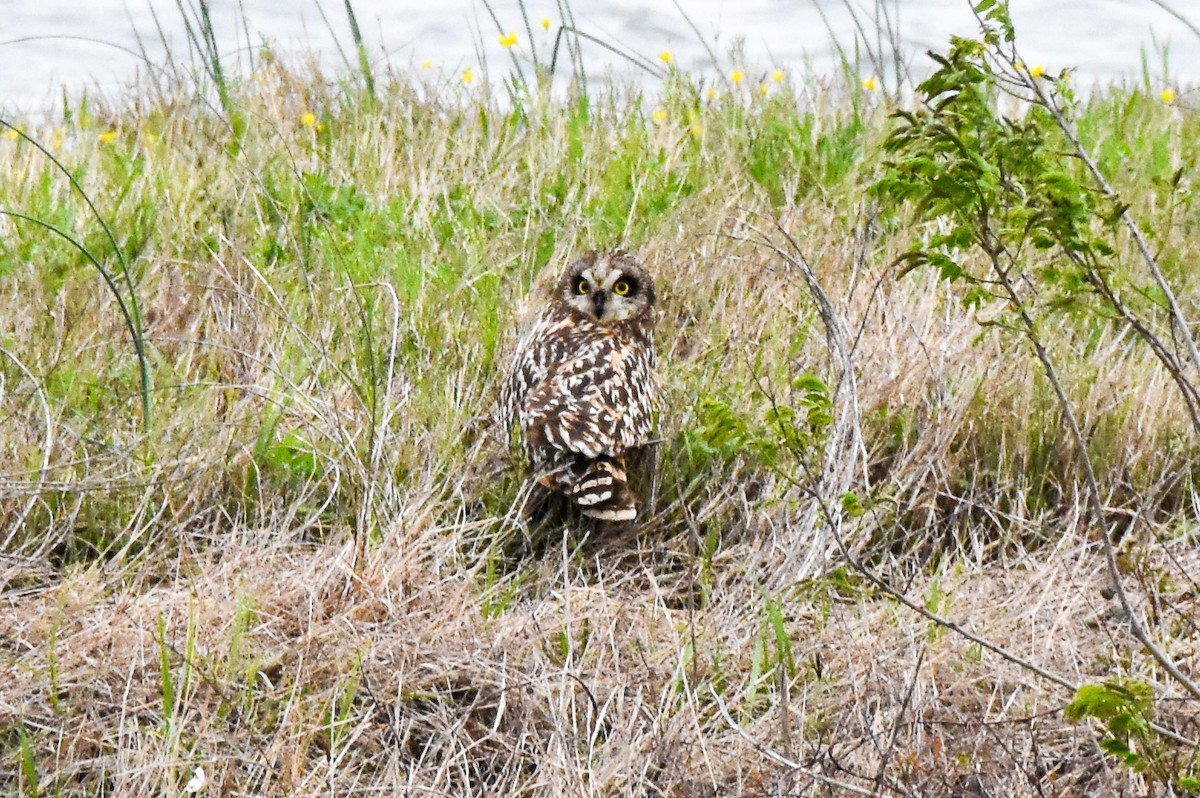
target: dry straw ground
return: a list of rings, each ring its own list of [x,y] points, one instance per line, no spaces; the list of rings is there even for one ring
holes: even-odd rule
[[[74,172],[129,249],[149,343],[154,419],[141,425],[135,361],[117,308],[94,269],[53,234],[10,218],[0,220],[0,390],[3,490],[0,574],[0,792],[27,795],[225,795],[750,795],[1097,796],[1172,794],[1177,788],[1127,769],[1099,749],[1100,725],[1063,719],[1075,685],[1128,675],[1154,687],[1156,722],[1186,740],[1200,738],[1196,706],[1134,642],[1108,587],[1099,530],[1086,525],[1073,455],[1050,391],[1025,348],[931,273],[898,277],[888,264],[921,230],[865,198],[889,121],[878,92],[814,85],[740,88],[712,100],[682,79],[665,87],[662,104],[620,91],[587,107],[548,101],[502,107],[473,86],[378,80],[378,97],[267,61],[228,98],[240,121],[178,91],[73,107],[68,121],[36,133]],[[496,384],[521,303],[536,275],[587,248],[620,244],[641,253],[660,280],[663,398],[652,505],[634,530],[524,525],[516,509],[521,475],[489,425]],[[1168,376],[1119,323],[1048,315],[1045,329],[1088,434],[1120,545],[1124,584],[1156,639],[1193,679],[1198,678],[1194,442]],[[1110,89],[1089,102],[1081,129],[1151,232],[1192,311],[1198,213],[1190,195],[1165,185],[1176,168],[1195,174],[1197,112],[1143,91]],[[79,197],[29,143],[0,138],[0,206],[59,224],[116,264]],[[803,265],[829,298],[841,335],[831,346]],[[1186,774],[1195,749],[1160,738],[1163,766]]]

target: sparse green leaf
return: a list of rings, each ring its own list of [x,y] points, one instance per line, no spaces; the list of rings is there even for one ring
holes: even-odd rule
[[[26,794],[35,798],[40,794],[39,787],[39,777],[35,758],[24,727],[20,726],[18,730],[20,753],[20,762],[21,772],[25,782],[25,788]]]

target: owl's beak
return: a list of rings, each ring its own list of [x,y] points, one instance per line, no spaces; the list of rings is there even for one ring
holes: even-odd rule
[[[596,291],[593,295],[593,302],[595,310],[595,317],[602,320],[604,314],[604,310],[607,298],[607,293],[604,291]]]

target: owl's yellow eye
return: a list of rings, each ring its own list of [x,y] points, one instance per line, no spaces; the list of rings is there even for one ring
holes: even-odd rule
[[[583,295],[587,294],[590,289],[588,282],[584,278],[580,278],[575,285],[575,289],[578,294]]]
[[[630,292],[631,288],[630,283],[625,280],[619,280],[614,284],[613,289],[616,294],[620,296],[627,296]]]

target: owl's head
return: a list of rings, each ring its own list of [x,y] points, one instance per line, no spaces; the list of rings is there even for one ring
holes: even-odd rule
[[[556,298],[586,315],[601,322],[621,321],[647,314],[656,302],[652,278],[642,263],[635,257],[620,251],[590,253],[568,265],[556,288]]]

